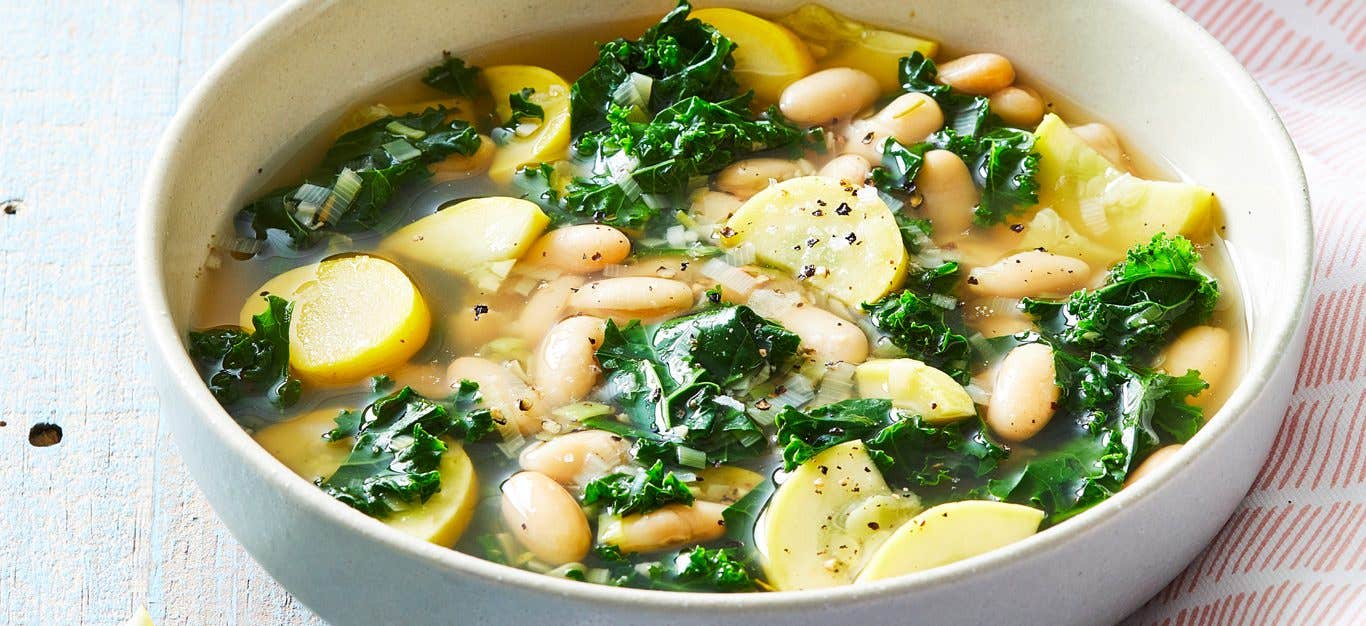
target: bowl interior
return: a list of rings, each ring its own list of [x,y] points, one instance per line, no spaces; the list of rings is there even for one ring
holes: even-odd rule
[[[1252,399],[1258,382],[1267,378],[1295,328],[1309,277],[1310,228],[1303,178],[1285,132],[1253,83],[1222,48],[1167,3],[1112,0],[1078,3],[1011,0],[971,4],[948,0],[891,1],[847,0],[834,7],[851,17],[941,39],[957,51],[995,51],[1010,57],[1026,80],[1049,87],[1118,129],[1131,149],[1163,158],[1174,169],[1214,190],[1220,199],[1234,258],[1248,299],[1249,356],[1243,383],[1208,429],[1220,430]],[[427,2],[403,0],[389,3],[291,3],[251,33],[195,91],[172,126],[147,183],[138,239],[140,282],[153,338],[181,393],[192,399],[194,415],[226,433],[235,426],[204,389],[179,343],[188,327],[198,276],[214,237],[224,235],[229,215],[308,139],[326,131],[341,111],[381,85],[432,64],[444,49],[457,53],[552,31],[603,22],[662,15],[673,4],[664,0],[620,4],[581,0],[511,0],[492,6],[476,1]],[[255,471],[280,473],[282,468],[239,433],[231,439]],[[800,5],[799,1],[761,2],[739,0],[726,5],[777,14]]]

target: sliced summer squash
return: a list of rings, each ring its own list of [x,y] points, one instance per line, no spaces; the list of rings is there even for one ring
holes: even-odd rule
[[[524,65],[501,65],[485,69],[483,75],[488,85],[499,123],[505,123],[511,116],[510,94],[521,92],[525,87],[535,90],[528,100],[532,103],[541,106],[545,116],[534,129],[516,131],[507,143],[498,147],[489,170],[489,177],[500,183],[509,183],[517,168],[525,164],[556,161],[564,158],[570,139],[569,85],[555,73],[541,67]]]
[[[877,300],[901,284],[906,276],[907,255],[895,220],[890,210],[871,187],[849,187],[830,177],[808,176],[791,179],[772,185],[750,198],[735,212],[722,231],[726,245],[752,244],[761,262],[791,273],[852,307]]]
[[[358,255],[323,261],[317,265],[315,279],[302,283],[290,295],[278,294],[294,303],[290,331],[290,365],[303,382],[316,384],[344,384],[389,371],[405,362],[424,345],[430,329],[430,313],[424,299],[407,275],[392,263],[377,257]]]
[[[1148,241],[1157,233],[1180,234],[1198,242],[1208,239],[1212,229],[1215,195],[1208,189],[1186,183],[1144,180],[1121,171],[1088,145],[1055,114],[1047,114],[1035,132],[1034,148],[1040,155],[1038,174],[1040,208],[1052,210],[1079,233],[1113,254],[1115,258],[1083,260],[1106,263],[1116,260],[1123,251]],[[1067,246],[1066,238],[1047,243],[1041,239],[1036,244],[1059,253]]]
[[[884,93],[899,90],[898,59],[918,51],[928,58],[932,58],[940,48],[937,42],[895,32],[872,28],[839,15],[819,5],[808,4],[777,20],[810,43],[819,68],[848,67],[863,71],[875,77]]]
[[[855,440],[827,449],[794,470],[774,494],[756,529],[756,544],[761,553],[766,578],[778,590],[812,589],[851,583],[879,546],[890,537],[896,528],[921,509],[915,496],[894,494],[869,456],[862,442]]]
[[[857,578],[858,583],[874,581],[941,566],[987,552],[1023,539],[1035,533],[1044,516],[1044,511],[1020,505],[991,501],[970,501],[948,502],[926,510],[899,527],[872,556]]]
[[[507,197],[488,197],[463,201],[417,221],[386,237],[379,247],[402,260],[421,264],[449,274],[463,276],[480,290],[491,292],[496,291],[515,263],[541,234],[549,223],[549,218],[534,204],[525,200]]]
[[[708,8],[695,11],[690,16],[714,27],[738,45],[733,54],[735,63],[734,74],[742,89],[753,89],[761,102],[774,103],[778,102],[784,87],[814,71],[814,62],[805,44],[787,28],[770,21],[742,11],[726,8]]]
[[[473,465],[460,444],[450,440],[444,440],[447,446],[438,469],[441,476],[441,489],[422,505],[380,520],[408,534],[439,545],[452,546],[457,542],[471,518],[477,503],[478,490]],[[269,426],[257,432],[254,437],[259,444],[298,475],[311,482],[323,479],[332,474],[346,459],[352,447],[351,439],[333,442],[322,437],[334,427],[339,408],[316,410],[290,420]]]
[[[855,379],[859,395],[864,398],[887,398],[892,400],[894,406],[921,416],[925,421],[934,424],[945,424],[975,415],[974,403],[965,389],[947,374],[918,360],[907,358],[870,360],[858,365],[855,371]]]

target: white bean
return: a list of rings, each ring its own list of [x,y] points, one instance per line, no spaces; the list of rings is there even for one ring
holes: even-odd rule
[[[1006,57],[992,53],[980,53],[967,55],[938,66],[938,80],[959,90],[976,95],[989,95],[1011,85],[1015,79],[1015,71],[1012,64]]]
[[[1204,407],[1216,393],[1228,370],[1232,351],[1232,337],[1226,329],[1203,325],[1186,329],[1163,351],[1159,367],[1169,375],[1180,376],[1191,370],[1198,371],[1203,379],[1210,387],[1195,397],[1192,403]]]
[[[1001,117],[1003,121],[1010,125],[1028,129],[1036,126],[1041,120],[1045,111],[1044,102],[1037,92],[1028,87],[1010,86],[992,93],[989,99],[991,112]]]
[[[538,287],[527,300],[516,322],[516,331],[529,344],[534,344],[540,341],[552,325],[563,317],[571,294],[586,283],[586,279],[580,275],[567,274],[546,282]]]
[[[1066,295],[1086,285],[1090,277],[1091,269],[1087,263],[1079,259],[1036,250],[1031,250],[1009,256],[991,265],[973,269],[967,281],[969,290],[977,294],[1010,298]]]
[[[600,476],[586,476],[585,472],[595,467],[606,473],[626,460],[629,444],[623,437],[606,431],[594,429],[574,432],[551,439],[528,449],[520,455],[520,464],[523,469],[541,473],[564,485],[578,484],[595,479]]]
[[[585,224],[555,229],[541,236],[523,258],[532,263],[548,265],[572,273],[587,274],[601,271],[604,267],[619,263],[630,255],[631,243],[628,237],[618,229],[608,226],[596,224]]]
[[[717,189],[730,194],[742,200],[747,199],[761,191],[774,181],[783,181],[809,173],[809,165],[802,161],[773,158],[752,158],[735,162],[718,173],[715,182]]]
[[[1031,438],[1046,426],[1054,413],[1059,394],[1055,379],[1055,368],[1052,349],[1044,344],[1025,344],[1012,349],[999,365],[985,420],[995,434],[1008,441],[1020,442]]]
[[[1122,486],[1127,487],[1166,464],[1170,461],[1171,457],[1183,447],[1179,444],[1172,444],[1154,451],[1130,473]]]
[[[691,505],[671,504],[647,513],[630,515],[623,518],[605,533],[600,530],[600,535],[608,535],[610,543],[628,553],[657,551],[705,542],[720,538],[725,532],[723,513],[727,506],[723,504],[697,500]]]
[[[819,171],[819,175],[836,179],[845,185],[862,185],[871,170],[871,163],[865,158],[857,154],[844,154],[833,159],[825,164]]]
[[[586,517],[572,495],[550,477],[536,472],[524,471],[512,476],[502,484],[501,514],[507,529],[517,541],[538,559],[550,565],[558,565],[581,560],[587,553],[593,539]]]
[[[979,193],[966,164],[955,153],[945,150],[932,150],[925,153],[921,168],[915,179],[916,186],[924,200],[919,208],[932,222],[936,241],[943,242],[957,240],[970,228],[974,209],[979,201]]]
[[[586,396],[598,379],[599,369],[595,355],[596,350],[602,343],[605,321],[599,318],[588,316],[576,316],[561,321],[552,326],[540,343],[530,365],[530,373],[545,410],[551,410],[581,399]]]
[[[883,108],[871,119],[880,125],[899,142],[907,146],[921,141],[942,127],[945,123],[942,111],[936,101],[929,96],[921,93],[908,93],[898,97]]]
[[[522,434],[531,434],[541,430],[539,399],[534,391],[508,368],[487,359],[476,357],[463,357],[455,360],[448,366],[446,379],[453,389],[462,379],[477,383],[486,406],[517,427]]]
[[[784,328],[799,335],[802,348],[812,350],[817,361],[821,363],[845,362],[855,364],[861,363],[867,359],[869,348],[867,337],[856,324],[810,304],[790,308],[778,314],[778,320]]]
[[[876,79],[865,72],[845,67],[838,67],[815,72],[788,85],[781,94],[779,108],[784,115],[793,121],[810,124],[827,124],[853,115],[872,105],[879,95],[880,89]]]
[[[842,154],[855,154],[863,157],[873,164],[881,163],[883,145],[888,137],[892,137],[904,145],[908,146],[923,140],[944,125],[943,112],[933,98],[921,93],[909,93],[898,97],[872,117],[851,122],[842,133]]]
[[[589,283],[570,296],[570,308],[582,313],[609,318],[621,324],[633,319],[645,321],[668,317],[681,313],[692,307],[694,301],[693,292],[687,283],[669,279],[631,276],[605,279]]]
[[[1116,134],[1109,126],[1096,122],[1072,127],[1073,131],[1089,146],[1098,152],[1117,168],[1130,173],[1132,169]]]

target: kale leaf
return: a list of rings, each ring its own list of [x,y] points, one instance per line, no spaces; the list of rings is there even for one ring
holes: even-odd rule
[[[894,345],[912,358],[922,361],[945,372],[962,384],[966,384],[971,375],[970,368],[972,348],[965,335],[951,326],[947,315],[949,311],[937,304],[926,294],[907,289],[897,294],[891,294],[872,304],[865,304],[863,308],[875,326],[886,334]],[[928,286],[942,288],[956,279],[957,264],[946,264],[921,274],[912,285],[916,287]]]
[[[945,493],[966,493],[968,489],[980,486],[981,479],[991,473],[1008,453],[1007,449],[989,440],[979,421],[962,421],[941,425],[928,424],[920,416],[908,415],[893,408],[891,401],[884,399],[851,399],[816,408],[806,412],[788,406],[777,415],[778,444],[783,447],[784,470],[790,471],[830,447],[856,439],[864,442],[872,459],[889,482],[929,493],[924,488],[936,488]]]
[[[651,570],[657,588],[680,590],[730,592],[751,591],[755,589],[755,582],[751,573],[739,551],[733,548],[709,548],[698,546],[681,554],[674,560],[673,574]]]
[[[254,330],[250,333],[234,326],[189,332],[189,354],[212,372],[207,379],[209,390],[222,405],[231,405],[249,393],[263,393],[272,405],[282,409],[297,403],[302,390],[301,381],[291,376],[289,368],[289,328],[293,305],[278,296],[268,295],[266,310],[252,317]]]
[[[352,450],[341,466],[319,485],[329,495],[373,517],[385,517],[426,501],[440,489],[439,461],[447,448],[440,437],[476,442],[495,430],[495,418],[491,410],[479,407],[481,400],[476,382],[461,381],[458,390],[447,403],[432,401],[405,387],[374,402],[361,412],[343,411],[336,419],[337,426],[324,436],[331,441],[354,438]]]
[[[545,117],[544,108],[530,100],[536,91],[532,88],[524,88],[519,91],[508,94],[510,114],[506,122],[493,130],[491,136],[495,142],[501,145],[507,143],[515,134],[519,126],[528,120],[536,120],[543,123]]]
[[[384,117],[342,135],[328,151],[320,164],[301,185],[275,190],[245,206],[241,213],[249,218],[257,238],[265,238],[271,229],[286,233],[295,247],[307,247],[316,243],[320,234],[327,230],[350,232],[373,229],[381,223],[389,201],[400,186],[430,177],[428,164],[440,161],[453,154],[468,156],[476,153],[481,141],[475,128],[463,120],[447,121],[449,110],[438,106],[419,113]]]
[[[684,191],[693,177],[716,172],[743,156],[756,152],[796,144],[806,135],[804,131],[790,124],[774,108],[754,120],[749,113],[749,93],[725,101],[710,102],[699,97],[687,98],[661,111],[648,123],[632,121],[624,108],[615,107],[608,115],[609,128],[581,136],[575,147],[582,158],[598,153],[598,162],[620,152],[627,153],[636,163],[630,176],[644,193],[674,194]]]
[[[1181,236],[1169,237],[1160,232],[1148,243],[1130,249],[1124,261],[1110,270],[1105,286],[1095,291],[1079,290],[1065,301],[1057,302],[1025,298],[1024,311],[1036,319],[1042,335],[1052,344],[1080,352],[1095,351],[1124,356],[1149,357],[1168,342],[1173,333],[1205,321],[1211,313],[1219,294],[1217,282],[1197,270],[1200,257],[1189,240]]]
[[[616,546],[600,545],[594,548],[594,552],[609,572],[609,584],[673,591],[710,592],[734,592],[755,591],[756,585],[752,567],[738,548],[696,546],[679,552],[662,561],[634,564],[625,558]]]
[[[588,483],[585,487],[583,502],[586,506],[602,502],[611,514],[623,516],[635,513],[646,513],[674,503],[691,504],[695,498],[685,483],[672,472],[665,472],[663,461],[657,461],[650,468],[635,474],[613,473]]]
[[[1047,523],[1053,524],[1073,516],[1119,492],[1128,474],[1153,451],[1162,445],[1185,442],[1197,431],[1202,422],[1202,411],[1184,400],[1208,387],[1194,371],[1175,377],[1134,368],[1117,359],[1096,353],[1085,360],[1055,349],[1056,367],[1061,398],[1049,428],[1071,429],[1069,441],[1055,450],[1047,451],[991,479],[988,489],[995,498],[1041,508],[1048,513]]]
[[[609,114],[614,107],[635,108],[645,120],[681,101],[696,96],[708,101],[720,101],[735,97],[739,88],[732,74],[734,43],[710,25],[689,17],[691,6],[686,0],[681,0],[675,8],[634,42],[619,38],[601,45],[596,63],[571,86],[571,127],[574,136],[607,128]],[[649,87],[643,90],[637,86],[637,82],[649,82]]]
[[[891,136],[884,141],[881,166],[873,169],[870,175],[872,184],[886,193],[900,192],[908,194],[914,191],[914,180],[922,166],[924,153],[933,147],[926,143],[917,143],[908,148]]]
[[[482,89],[479,83],[480,68],[467,65],[463,59],[451,55],[447,52],[443,52],[443,59],[441,63],[428,69],[422,82],[432,87],[456,96],[474,99],[481,93]]]
[[[647,462],[676,457],[678,445],[705,452],[709,462],[717,463],[757,455],[766,445],[760,426],[745,412],[743,404],[729,395],[729,391],[760,383],[793,361],[800,343],[797,336],[743,306],[715,306],[699,312],[673,319],[650,330],[634,321],[621,328],[609,320],[602,343],[596,353],[612,397],[630,421],[626,424],[607,418],[593,420],[591,425],[641,440],[637,442],[637,458]]]

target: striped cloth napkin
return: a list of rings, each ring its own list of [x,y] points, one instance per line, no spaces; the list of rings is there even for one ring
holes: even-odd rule
[[[1366,0],[1178,0],[1175,4],[1222,42],[1255,76],[1282,117],[1303,159],[1312,197],[1317,249],[1306,349],[1283,424],[1266,463],[1243,503],[1207,549],[1127,623],[1143,626],[1302,624],[1366,624],[1366,359],[1366,204],[1362,198],[1366,151]]]

